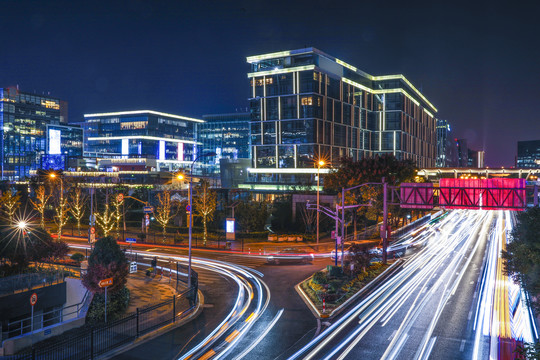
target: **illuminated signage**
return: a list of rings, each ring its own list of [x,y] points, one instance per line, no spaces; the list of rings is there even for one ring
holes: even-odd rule
[[[165,160],[165,141],[161,140],[159,142],[159,157],[158,155],[159,160]]]
[[[57,155],[61,154],[61,130],[51,129],[49,129],[49,154],[52,155]]]
[[[122,155],[129,155],[129,148],[128,139],[122,139],[121,146],[122,147],[121,150]]]

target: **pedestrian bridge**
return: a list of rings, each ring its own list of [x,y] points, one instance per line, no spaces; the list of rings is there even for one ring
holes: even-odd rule
[[[538,206],[538,186],[536,182],[528,185],[525,179],[519,178],[463,179],[455,178],[441,178],[438,183],[403,183],[392,191],[393,200],[397,197],[402,208],[425,209],[431,209],[437,207],[449,209],[518,210],[523,210],[529,206]]]

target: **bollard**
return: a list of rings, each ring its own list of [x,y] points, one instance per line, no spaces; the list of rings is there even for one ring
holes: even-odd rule
[[[323,313],[325,313],[325,299],[323,299]]]

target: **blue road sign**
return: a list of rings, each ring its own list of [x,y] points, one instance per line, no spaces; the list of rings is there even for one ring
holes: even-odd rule
[[[187,205],[186,207],[186,211],[189,212],[191,211],[191,209],[190,205]]]
[[[144,206],[143,208],[143,212],[146,213],[152,213],[154,211],[154,207],[152,206]]]
[[[136,243],[136,238],[126,238],[126,242],[131,243]]]

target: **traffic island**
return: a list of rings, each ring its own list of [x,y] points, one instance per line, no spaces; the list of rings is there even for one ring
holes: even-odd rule
[[[333,317],[339,313],[353,301],[362,295],[367,293],[378,283],[382,281],[392,273],[402,262],[400,259],[390,264],[385,265],[378,263],[374,264],[357,274],[352,275],[343,273],[340,267],[329,266],[303,281],[295,286],[295,289],[316,318],[329,318]]]

